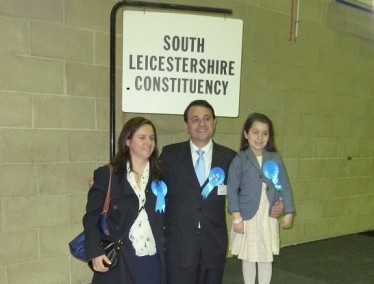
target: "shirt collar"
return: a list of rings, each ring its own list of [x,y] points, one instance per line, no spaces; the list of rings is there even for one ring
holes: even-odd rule
[[[191,152],[192,154],[196,153],[197,152],[195,151],[200,149],[204,151],[204,153],[209,154],[212,152],[213,145],[212,138],[208,143],[207,145],[202,148],[198,148],[190,139],[190,144]]]

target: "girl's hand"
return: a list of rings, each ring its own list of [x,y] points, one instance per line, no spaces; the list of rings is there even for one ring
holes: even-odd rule
[[[109,269],[109,267],[107,267],[104,265],[104,261],[107,265],[110,265],[111,263],[107,256],[104,254],[102,255],[92,259],[92,263],[93,267],[94,270],[100,272],[107,272]]]
[[[288,214],[284,215],[284,216],[281,221],[281,224],[282,228],[290,228],[292,226],[293,220],[293,214],[292,213]]]

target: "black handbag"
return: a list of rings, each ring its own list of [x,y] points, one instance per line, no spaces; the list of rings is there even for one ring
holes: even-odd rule
[[[84,245],[85,237],[84,232],[82,232],[72,240],[69,244],[69,248],[72,255],[78,259],[82,261],[87,262],[92,270],[92,260],[87,260]],[[113,169],[112,165],[108,165],[110,171],[109,182],[106,196],[101,217],[100,215],[99,225],[102,235],[109,235],[109,230],[107,222],[107,213],[109,209],[110,199],[111,180],[112,176]],[[104,253],[110,260],[113,263],[108,267],[113,268],[117,265],[120,248],[122,241],[123,236],[118,242],[105,241],[101,241],[100,244],[103,247]]]
[[[108,258],[111,262],[111,264],[108,264],[104,262],[103,263],[105,267],[109,267],[109,269],[111,269],[117,266],[120,249],[122,242],[122,238],[117,242],[105,241],[101,241],[100,244],[102,247],[104,251],[104,253]],[[88,265],[91,269],[91,270],[95,272],[94,268],[93,270],[93,265],[91,259],[88,263]]]

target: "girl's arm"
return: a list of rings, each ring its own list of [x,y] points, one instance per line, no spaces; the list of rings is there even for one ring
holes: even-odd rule
[[[291,188],[289,180],[285,166],[282,159],[280,155],[278,153],[279,157],[279,161],[276,162],[279,164],[280,169],[279,176],[279,180],[282,187],[282,189],[279,193],[283,199],[284,209],[284,214],[294,213],[295,212],[292,195]]]
[[[291,188],[289,180],[284,163],[280,155],[279,156],[279,160],[280,168],[279,179],[282,186],[281,194],[283,199],[284,207],[284,214],[285,214],[281,220],[280,223],[283,228],[288,228],[292,226],[293,221],[293,217],[295,210],[294,208],[292,195]]]

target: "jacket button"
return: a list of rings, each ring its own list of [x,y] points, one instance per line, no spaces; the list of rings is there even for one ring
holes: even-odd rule
[[[261,178],[262,178],[262,175],[258,176]]]
[[[201,212],[201,208],[199,208],[199,212]]]
[[[113,208],[115,211],[117,209],[117,205],[114,205]]]

